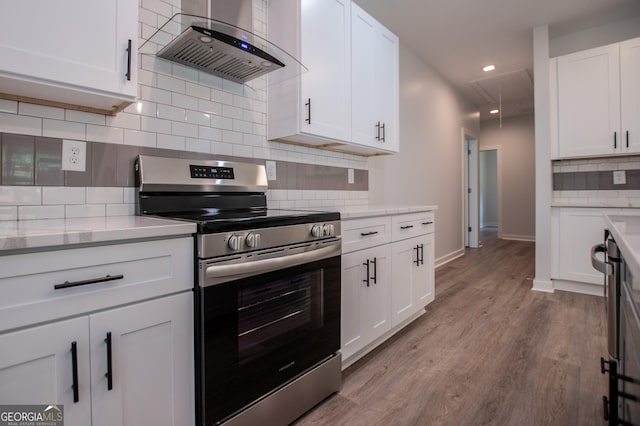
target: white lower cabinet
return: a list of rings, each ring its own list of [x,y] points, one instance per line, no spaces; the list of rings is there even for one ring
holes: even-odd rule
[[[39,323],[31,325],[24,319],[20,322],[6,322],[0,326],[0,400],[4,404],[63,404],[65,426],[142,424],[165,425],[185,425],[194,423],[194,383],[192,238],[175,239],[1,256],[0,287],[11,291],[12,303],[0,305],[0,317],[36,305],[44,311],[37,319]],[[61,285],[74,285],[56,289]]]
[[[389,245],[384,245],[347,254],[342,257],[342,316],[341,320],[342,353],[343,359],[347,359],[373,341],[380,337],[391,328],[391,308],[388,302],[391,296],[391,255]]]
[[[350,365],[424,312],[424,307],[434,299],[434,230],[433,212],[405,214],[342,220],[343,243],[342,272],[341,347],[343,367]]]

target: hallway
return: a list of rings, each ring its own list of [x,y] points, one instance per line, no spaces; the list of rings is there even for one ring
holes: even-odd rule
[[[344,372],[342,389],[295,424],[305,425],[602,425],[602,395],[606,393],[606,377],[600,373],[599,359],[606,353],[604,302],[598,297],[562,292],[549,294],[530,291],[534,271],[534,243],[517,241],[497,240],[494,229],[488,228],[482,233],[483,249],[467,249],[466,255],[436,269],[436,300],[426,308],[425,314]]]

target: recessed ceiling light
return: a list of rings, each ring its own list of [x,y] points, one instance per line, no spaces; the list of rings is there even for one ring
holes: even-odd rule
[[[500,111],[497,109],[492,109],[494,110],[490,110],[490,114],[496,114]]]
[[[494,64],[490,64],[490,65],[485,66],[482,68],[484,72],[487,72],[495,70],[496,68]]]

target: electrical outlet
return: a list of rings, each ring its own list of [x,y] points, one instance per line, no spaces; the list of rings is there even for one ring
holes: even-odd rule
[[[626,174],[625,170],[621,170],[623,171],[613,171],[613,181],[614,185],[621,185],[626,184]]]
[[[354,170],[355,169],[348,169],[348,184],[353,184],[355,183]]]
[[[276,180],[276,162],[274,161],[266,161],[266,165],[265,163],[266,168],[267,180],[272,181]]]
[[[81,141],[63,140],[62,149],[62,170],[75,171],[86,171],[86,143]]]

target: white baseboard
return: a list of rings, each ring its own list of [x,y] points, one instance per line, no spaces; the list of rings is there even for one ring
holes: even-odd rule
[[[549,293],[553,293],[554,291],[554,283],[550,280],[548,281],[544,280],[534,279],[532,289],[533,291],[537,291]]]
[[[502,234],[501,238],[507,240],[523,241],[528,242],[535,242],[535,236],[523,235],[506,234]]]
[[[603,284],[595,284],[578,282],[566,280],[556,279],[552,279],[554,289],[564,291],[570,292],[590,295],[604,297],[604,288]]]
[[[458,258],[463,256],[465,254],[465,250],[466,249],[462,248],[439,258],[435,260],[435,267],[436,269]]]

